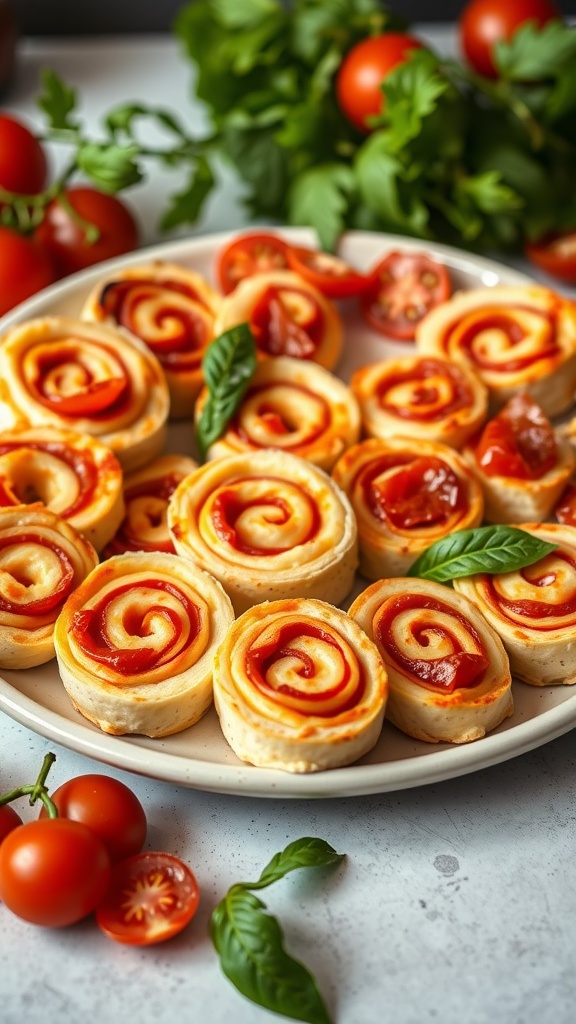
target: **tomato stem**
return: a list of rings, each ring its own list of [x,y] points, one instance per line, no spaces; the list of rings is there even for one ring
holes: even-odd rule
[[[0,806],[7,804],[23,796],[30,796],[29,802],[32,807],[38,798],[41,800],[45,807],[49,817],[53,818],[58,817],[58,811],[56,806],[50,797],[45,786],[46,779],[52,765],[56,759],[56,755],[51,752],[45,755],[39,774],[35,783],[31,785],[20,786],[7,793],[0,795]]]

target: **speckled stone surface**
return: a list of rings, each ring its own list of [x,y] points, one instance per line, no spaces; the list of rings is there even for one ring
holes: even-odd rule
[[[39,929],[17,920],[0,904],[0,1021],[4,1024],[190,1024],[272,1024],[280,1019],[243,999],[223,976],[208,935],[209,914],[232,883],[256,877],[273,854],[301,835],[319,835],[348,856],[339,868],[328,872],[295,873],[262,894],[269,909],[281,919],[288,949],[314,972],[335,1024],[572,1024],[576,1019],[576,762],[573,732],[505,764],[441,784],[379,796],[315,801],[254,799],[202,793],[110,769],[33,734],[0,713],[0,792],[34,779],[48,749],[58,755],[50,777],[54,786],[79,773],[106,771],[130,784],[142,801],[149,821],[148,849],[164,849],[183,857],[194,870],[203,893],[197,917],[179,937],[150,949],[119,946],[102,936],[92,918],[65,930]],[[40,68],[49,65],[82,94],[83,112],[92,126],[111,105],[130,99],[187,110],[191,74],[171,39],[148,37],[140,39],[23,41],[16,83],[6,107],[33,118]],[[199,231],[235,227],[243,224],[238,188],[224,173],[221,190],[211,202]],[[138,211],[148,241],[152,241],[166,191],[176,191],[174,175],[158,175],[138,193]],[[33,813],[26,804],[18,805],[25,818]]]

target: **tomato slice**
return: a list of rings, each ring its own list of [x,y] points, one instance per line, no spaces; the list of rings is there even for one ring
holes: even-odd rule
[[[166,940],[182,931],[195,914],[199,903],[199,888],[194,875],[185,863],[171,854],[160,852],[144,852],[121,861],[113,866],[110,886],[104,899],[97,909],[96,916],[98,925],[107,936],[120,943],[131,945],[149,945]]]
[[[395,251],[390,253],[374,267],[369,276],[369,283],[360,296],[361,308],[364,318],[377,332],[402,340],[414,340],[416,327],[429,311],[450,297],[452,290],[451,282],[447,268],[424,253]]]
[[[42,403],[52,408],[61,416],[79,417],[95,415],[113,406],[115,402],[119,400],[127,386],[126,380],[119,378],[111,378],[107,380],[96,381],[74,394],[66,395],[51,395],[41,398]]]
[[[526,244],[525,251],[528,258],[537,266],[552,276],[564,281],[576,284],[576,229],[565,233],[550,235],[537,242]]]
[[[375,513],[388,520],[398,529],[405,530],[429,526],[444,520],[458,507],[462,499],[460,484],[454,470],[440,459],[430,456],[416,458],[415,460],[383,480],[372,484]]]
[[[339,257],[318,250],[302,247],[296,247],[288,246],[287,251],[288,265],[297,273],[312,284],[325,295],[331,298],[345,298],[359,295],[367,286],[370,280],[368,276],[355,270]]]
[[[528,394],[518,394],[509,400],[498,415],[486,424],[476,448],[476,459],[486,476],[502,476],[520,479],[539,479],[554,466],[557,460],[557,448],[552,426],[537,403]]]
[[[265,232],[256,232],[242,235],[234,239],[219,252],[217,260],[216,273],[222,291],[227,294],[234,290],[240,281],[257,273],[279,270],[288,268],[287,244],[279,236]]]

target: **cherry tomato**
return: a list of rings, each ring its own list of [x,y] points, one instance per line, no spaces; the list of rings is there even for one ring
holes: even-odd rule
[[[47,173],[47,161],[43,147],[29,129],[19,121],[5,114],[0,114],[0,189],[21,194],[37,194],[45,187]]]
[[[289,246],[287,251],[288,263],[293,270],[312,284],[326,296],[334,298],[343,298],[358,295],[368,283],[368,277],[352,268],[344,261],[333,255],[320,251],[303,247],[295,247]]]
[[[110,880],[110,860],[104,845],[97,835],[81,823],[63,818],[45,818],[23,824],[9,833],[0,845],[0,898],[15,915],[34,924],[50,927],[61,927],[77,922],[92,912],[103,898]]]
[[[57,198],[48,206],[43,220],[34,233],[35,240],[51,254],[57,273],[61,277],[83,269],[99,262],[135,249],[139,243],[138,227],[132,214],[120,199],[89,187],[72,187],[65,190],[65,202],[86,222],[96,227],[100,235],[92,244],[86,240],[86,230],[69,212],[65,205]]]
[[[199,901],[199,889],[193,873],[180,859],[167,853],[145,852],[122,861],[113,867],[111,884],[103,901],[97,909],[96,918],[100,927],[107,936],[119,942],[130,945],[148,945],[166,940],[182,931],[196,913]]]
[[[4,805],[0,806],[0,843],[15,828],[22,824],[22,820],[18,814],[8,803]]]
[[[104,775],[96,774],[87,774],[69,780],[51,794],[60,816],[82,823],[92,830],[103,842],[113,863],[139,853],[144,845],[147,828],[145,813],[140,802],[133,792],[122,782]],[[42,807],[40,818],[46,817],[48,812]]]
[[[451,281],[446,267],[424,253],[391,252],[375,266],[371,273],[369,284],[360,297],[362,313],[369,324],[380,333],[402,340],[413,340],[417,326],[429,311],[451,296]]]
[[[393,68],[404,62],[412,51],[422,47],[422,43],[412,36],[399,33],[385,33],[364,39],[351,48],[344,58],[336,76],[336,98],[341,111],[347,119],[362,132],[369,132],[371,128],[368,119],[383,112],[385,98],[381,86],[387,75]]]
[[[576,284],[576,229],[565,233],[552,235],[542,239],[538,242],[526,244],[525,249],[527,257],[538,267],[552,276],[564,281]]]
[[[44,287],[54,282],[56,275],[49,255],[33,241],[5,227],[0,227],[0,316]]]
[[[562,18],[559,10],[551,0],[472,0],[465,7],[459,18],[459,33],[461,47],[470,65],[480,74],[489,78],[498,78],[498,72],[493,61],[494,44],[502,40],[509,40],[520,26],[529,21],[534,22],[540,27],[555,18]]]
[[[226,245],[218,254],[216,270],[218,281],[223,292],[227,294],[233,291],[240,281],[257,273],[284,269],[288,268],[287,245],[279,236],[264,232],[242,234]]]

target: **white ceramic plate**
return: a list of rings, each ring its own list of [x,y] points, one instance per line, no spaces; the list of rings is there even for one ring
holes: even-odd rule
[[[244,765],[237,759],[224,740],[213,709],[193,728],[161,740],[106,735],[74,711],[62,685],[54,662],[32,670],[5,672],[0,681],[0,706],[8,715],[37,733],[95,759],[137,773],[199,789],[252,796],[301,798],[346,796],[398,790],[459,776],[509,759],[557,737],[576,725],[576,691],[565,687],[534,688],[521,683],[514,683],[515,714],[483,740],[460,746],[434,745],[412,740],[387,723],[374,750],[352,766],[314,774],[298,775]],[[219,235],[161,245],[102,264],[72,277],[34,297],[0,321],[0,331],[21,320],[47,313],[77,315],[90,286],[112,269],[156,257],[183,263],[212,278],[215,253],[231,235]],[[365,270],[392,248],[425,250],[448,266],[456,287],[494,286],[499,283],[526,283],[529,279],[508,267],[452,249],[392,236],[352,232],[344,240],[340,254],[352,264]],[[407,353],[411,347],[382,339],[360,323],[351,302],[343,309],[350,341],[339,370],[345,380],[359,366],[384,357]],[[181,423],[172,428],[168,445],[170,451],[192,452],[192,425]],[[311,233],[295,228],[282,234],[302,244],[314,244]],[[358,591],[368,584],[360,580]]]

